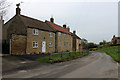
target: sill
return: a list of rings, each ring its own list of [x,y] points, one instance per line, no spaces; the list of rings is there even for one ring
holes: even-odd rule
[[[33,49],[37,49],[39,47],[33,47]]]

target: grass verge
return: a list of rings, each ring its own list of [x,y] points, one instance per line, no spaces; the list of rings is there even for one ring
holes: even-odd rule
[[[62,57],[61,54],[56,54],[52,55],[52,60],[49,59],[49,56],[46,56],[41,58],[37,58],[36,60],[41,62],[54,63],[62,62],[74,59],[84,56],[89,54],[89,52],[79,52],[81,53],[77,52],[76,54],[73,52],[69,53],[62,53]]]
[[[104,52],[112,57],[115,61],[120,62],[120,46],[112,46],[110,47],[104,48],[96,50],[98,52]]]

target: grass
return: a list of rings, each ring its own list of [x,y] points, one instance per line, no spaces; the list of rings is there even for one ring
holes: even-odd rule
[[[76,56],[74,52],[70,52],[72,53],[62,53],[62,57],[61,58],[61,54],[56,54],[52,55],[52,60],[49,59],[49,56],[47,56],[40,58],[36,59],[37,61],[50,63],[63,62],[69,60],[76,59],[76,58],[84,56],[88,54],[90,52],[80,52],[80,55],[78,51],[76,54]]]
[[[104,52],[112,57],[115,61],[120,62],[120,46],[112,46],[110,47],[104,48],[96,50],[98,52]]]

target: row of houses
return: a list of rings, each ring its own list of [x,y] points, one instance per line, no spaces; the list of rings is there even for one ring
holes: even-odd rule
[[[21,14],[21,10],[19,6],[20,6],[18,3],[16,10],[16,15],[3,25],[2,30],[3,32],[2,37],[4,45],[7,43],[9,45],[8,49],[10,54],[35,54],[46,53],[63,52],[70,51],[74,51],[78,52],[78,51],[82,50],[81,43],[81,39],[76,35],[76,31],[74,29],[73,33],[71,32],[70,31],[70,27],[65,24],[62,26],[55,24],[53,16],[52,18],[51,16],[50,21],[48,21],[46,20],[45,22],[29,17],[22,15]]]

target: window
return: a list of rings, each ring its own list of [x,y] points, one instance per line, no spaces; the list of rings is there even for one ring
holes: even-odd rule
[[[66,35],[67,34],[64,34],[64,38]]]
[[[33,33],[34,35],[38,35],[38,29],[33,29]]]
[[[38,42],[37,41],[33,41],[33,48],[38,48]]]
[[[59,46],[61,46],[61,42],[59,42]]]
[[[52,42],[50,42],[49,45],[49,47],[52,47]]]
[[[61,36],[61,32],[59,32],[59,36]]]
[[[49,37],[50,37],[54,36],[52,34],[54,33],[50,32],[49,33]]]
[[[65,47],[65,43],[64,41],[64,45]]]

